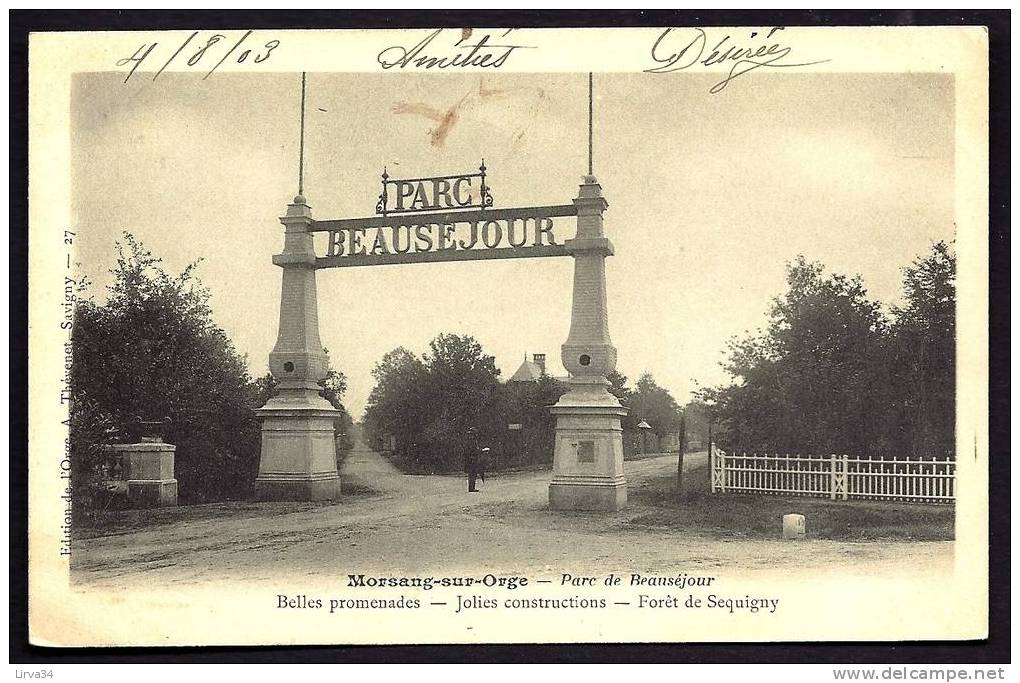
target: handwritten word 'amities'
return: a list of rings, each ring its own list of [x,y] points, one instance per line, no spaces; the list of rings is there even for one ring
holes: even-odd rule
[[[489,43],[491,35],[487,33],[474,43],[468,43],[469,35],[464,35],[451,46],[444,55],[440,51],[444,49],[439,43],[431,44],[445,31],[439,28],[411,47],[395,45],[383,49],[377,56],[377,60],[383,69],[414,67],[424,69],[446,69],[452,67],[464,67],[499,68],[504,65],[515,50],[533,48],[534,46]],[[515,29],[511,29],[502,34],[503,39]]]
[[[705,67],[730,64],[730,69],[726,76],[709,90],[714,94],[720,92],[734,79],[756,69],[782,67],[799,67],[825,63],[827,59],[800,63],[782,62],[792,53],[792,48],[779,42],[769,42],[782,27],[773,27],[763,39],[758,39],[758,31],[751,32],[750,38],[758,43],[750,46],[740,45],[728,33],[718,40],[709,48],[709,36],[702,28],[680,29],[667,28],[658,37],[651,49],[651,57],[659,65],[645,70],[646,73],[668,73],[687,69],[697,65]]]

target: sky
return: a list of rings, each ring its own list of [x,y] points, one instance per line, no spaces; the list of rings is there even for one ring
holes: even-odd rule
[[[646,371],[684,403],[694,388],[727,381],[721,366],[727,340],[765,324],[771,299],[785,292],[785,265],[800,254],[836,272],[860,275],[871,297],[889,305],[901,300],[902,269],[938,239],[953,239],[953,77],[929,74],[749,74],[710,95],[717,77],[681,74],[595,74],[594,167],[606,198],[605,231],[616,251],[607,261],[609,323],[620,370],[633,381]],[[270,261],[283,245],[282,216],[297,190],[300,74],[216,74],[209,79],[173,73],[121,83],[122,74],[77,74],[72,90],[72,204],[79,240],[76,258],[101,300],[121,233],[130,231],[174,273],[201,258],[196,274],[210,290],[213,315],[257,376],[265,373],[279,323],[280,271]],[[392,176],[415,177],[474,172],[484,156],[496,208],[570,203],[587,168],[587,74],[311,74],[307,77],[305,195],[317,220],[373,216],[384,164]],[[563,374],[558,355],[569,328],[573,260],[568,257],[330,269],[317,271],[321,339],[350,383],[344,404],[358,418],[372,388],[371,368],[388,351],[401,345],[420,354],[439,332],[474,335],[508,378],[527,354],[546,352],[552,374]],[[574,219],[557,218],[555,233],[560,241],[573,236]]]

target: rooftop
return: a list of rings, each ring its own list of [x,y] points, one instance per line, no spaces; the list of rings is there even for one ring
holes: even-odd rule
[[[516,382],[537,381],[543,373],[542,368],[537,364],[529,360],[525,359],[515,373],[509,379],[510,382]]]

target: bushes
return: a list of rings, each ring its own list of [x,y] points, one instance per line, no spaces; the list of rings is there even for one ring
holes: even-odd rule
[[[78,506],[89,507],[86,491],[96,487],[93,460],[96,436],[83,421],[86,414],[100,414],[110,427],[106,439],[136,439],[134,426],[139,418],[147,420],[170,419],[165,440],[176,445],[175,471],[182,503],[241,497],[249,492],[258,465],[259,427],[252,410],[258,406],[256,394],[248,376],[245,362],[212,319],[208,292],[193,275],[197,262],[175,276],[164,271],[159,261],[128,234],[124,235],[105,304],[91,299],[80,301],[75,311],[71,381],[73,414],[84,405],[90,405],[70,427],[77,452],[71,454],[81,462],[75,487]]]
[[[735,379],[730,385],[703,392],[723,430],[717,442],[732,450],[814,453],[847,452],[862,456],[897,454],[919,457],[944,456],[955,452],[955,258],[947,244],[939,242],[904,271],[904,305],[886,314],[879,303],[869,299],[860,279],[826,273],[820,264],[808,263],[802,257],[787,267],[788,292],[774,301],[768,326],[762,331],[731,342],[727,370]]]
[[[111,471],[114,466],[106,449],[111,440],[112,420],[84,393],[77,395],[70,405],[68,422],[69,430],[69,457],[71,465],[72,501],[73,525],[88,525],[94,523],[96,514],[108,508],[114,499],[110,492],[106,490],[104,482],[115,473]]]
[[[72,351],[70,428],[73,496],[80,520],[87,521],[91,512],[102,507],[103,482],[109,468],[103,445],[116,441],[135,441],[137,420],[170,420],[164,439],[176,445],[175,468],[181,504],[241,498],[250,495],[259,464],[261,429],[253,411],[264,404],[273,389],[272,381],[250,379],[245,361],[212,318],[208,292],[194,275],[197,261],[176,276],[166,272],[159,261],[128,233],[117,247],[118,257],[105,303],[91,298],[78,301],[72,331]],[[341,373],[333,371],[324,384],[324,395],[337,407],[347,384]],[[350,435],[350,419],[345,412],[341,420],[342,433]]]
[[[404,471],[427,473],[462,471],[467,450],[484,446],[491,448],[488,469],[504,469],[551,463],[554,421],[547,409],[567,388],[552,378],[544,377],[535,382],[501,384],[493,356],[486,355],[474,337],[442,333],[431,341],[429,352],[419,358],[404,348],[398,348],[386,354],[373,371],[376,383],[369,399],[365,420],[370,442],[376,449],[387,450],[393,442],[391,458]],[[509,431],[508,424],[523,424],[520,431]]]
[[[405,471],[425,473],[461,471],[465,454],[470,448],[490,447],[488,470],[515,469],[552,465],[556,420],[549,410],[569,388],[565,383],[544,374],[536,381],[499,383],[493,357],[485,355],[479,343],[471,337],[444,333],[432,340],[429,352],[419,358],[402,347],[387,353],[373,371],[376,381],[366,412],[366,425],[373,448],[390,451],[395,464]],[[626,386],[627,378],[616,371],[609,376],[610,390],[631,411],[624,421],[626,433],[638,434],[637,424],[644,419],[652,425],[657,441],[677,433],[682,422],[681,410],[669,391],[657,385],[650,373],[642,374],[633,391]],[[627,440],[627,454],[641,450],[634,441]],[[509,430],[509,424],[520,424],[521,429]]]

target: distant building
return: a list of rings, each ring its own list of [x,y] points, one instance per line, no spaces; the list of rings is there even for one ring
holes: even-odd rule
[[[508,381],[513,382],[518,382],[537,381],[545,372],[545,354],[534,354],[532,362],[528,360],[526,354],[521,365]]]
[[[528,360],[526,354],[522,363],[515,373],[509,378],[508,382],[521,382],[536,381],[541,377],[548,374],[546,368],[546,354],[542,353],[537,353],[532,356],[532,361]],[[552,378],[561,381],[567,381],[569,377],[566,376],[562,377],[554,377]]]

